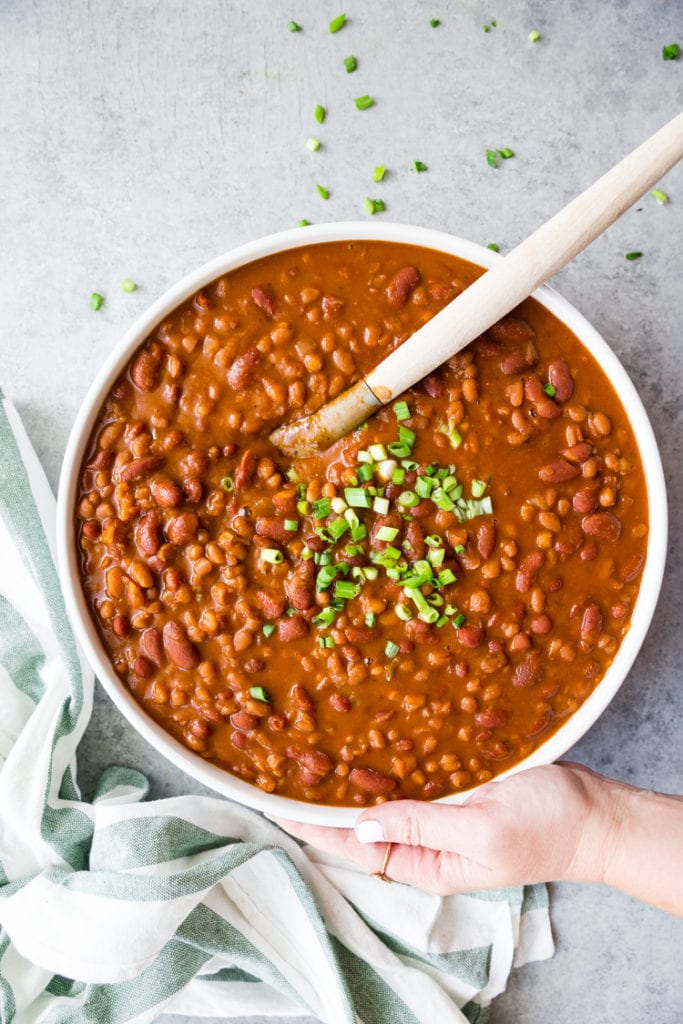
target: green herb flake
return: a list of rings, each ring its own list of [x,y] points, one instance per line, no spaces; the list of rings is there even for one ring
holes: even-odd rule
[[[384,201],[381,199],[373,199],[366,197],[363,204],[367,213],[371,215],[384,211],[386,207]]]
[[[678,58],[680,51],[680,46],[676,43],[663,46],[662,51],[662,58],[666,61],[672,61]]]
[[[534,29],[529,32],[528,37],[528,42],[534,43],[538,42],[541,38],[539,30]]]
[[[325,108],[319,104],[314,108],[314,117],[317,122],[321,124],[324,122],[326,114]]]
[[[416,172],[419,173],[426,172],[428,169],[427,165],[421,161],[417,160],[413,162],[413,166]]]
[[[551,398],[556,395],[556,388],[549,382],[544,385],[543,389],[546,394]],[[477,495],[474,496],[477,497]]]
[[[129,293],[134,292],[137,288],[136,282],[131,279],[124,279],[121,283],[121,287],[124,292]]]
[[[355,56],[349,56],[344,59],[344,65],[347,73],[353,73],[357,68],[357,60]]]
[[[294,33],[302,31],[302,26],[294,21],[289,21],[287,26],[289,31]]]
[[[315,186],[317,190],[322,199],[328,200],[330,195],[329,190],[320,184],[319,184]]]
[[[264,688],[260,686],[255,686],[250,688],[249,692],[251,697],[257,700],[270,703],[271,699],[270,696]]]
[[[334,34],[338,32],[344,25],[346,21],[346,14],[342,13],[330,21],[329,26],[329,31]]]
[[[487,244],[487,248],[495,252],[499,252],[500,248],[498,244],[494,242],[492,242]]]
[[[502,159],[509,159],[514,157],[514,152],[510,149],[506,147],[498,150],[498,153]]]
[[[394,641],[389,640],[386,644],[384,652],[388,658],[395,658],[398,654],[400,649],[398,645]]]
[[[487,149],[486,152],[486,160],[488,165],[493,168],[498,168],[498,162],[497,153],[495,150]]]
[[[490,27],[488,24],[484,24],[483,26],[483,30],[486,34],[487,33],[490,31]]]
[[[310,226],[310,221],[306,219],[302,219],[297,222],[297,226],[300,227]]]
[[[89,304],[91,309],[95,311],[100,309],[104,302],[104,298],[101,294],[97,293],[92,293]]]
[[[386,169],[383,165],[375,166],[372,176],[372,180],[375,182],[381,182],[384,178],[386,173]]]
[[[669,198],[667,193],[660,189],[656,188],[650,191],[650,195],[654,198],[659,205],[665,205],[668,201]]]
[[[639,251],[634,251],[625,254],[625,259],[631,261],[636,260],[642,257],[643,253]]]
[[[265,637],[268,638],[273,634],[276,628],[275,623],[265,623],[262,627],[262,632]]]
[[[433,28],[440,27],[441,23],[440,19],[436,18],[431,18],[430,21],[430,26]]]
[[[315,152],[320,149],[321,143],[317,138],[313,137],[309,137],[307,140],[306,145],[310,152]]]
[[[373,106],[375,102],[373,98],[367,95],[363,95],[365,96],[358,97],[354,99],[354,104],[358,110],[364,110],[368,109]]]

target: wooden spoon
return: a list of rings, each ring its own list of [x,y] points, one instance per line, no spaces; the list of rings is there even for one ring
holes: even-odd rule
[[[594,183],[472,284],[357,383],[312,415],[279,427],[271,435],[271,441],[285,454],[293,457],[306,456],[335,442],[483,333],[565,265],[608,227],[683,157],[683,116],[682,112]]]

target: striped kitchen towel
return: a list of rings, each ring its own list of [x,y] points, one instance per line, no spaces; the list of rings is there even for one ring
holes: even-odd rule
[[[313,1017],[332,1024],[484,1021],[490,1000],[504,989],[512,966],[553,955],[546,892],[542,885],[441,899],[398,884],[388,886],[293,840],[260,815],[222,799],[192,796],[146,802],[146,781],[135,769],[111,768],[105,772],[90,803],[80,798],[75,756],[92,708],[93,677],[76,646],[66,618],[54,561],[54,499],[13,406],[0,394],[0,1024],[113,1024],[150,1022],[166,1012],[227,1019],[254,1014]]]

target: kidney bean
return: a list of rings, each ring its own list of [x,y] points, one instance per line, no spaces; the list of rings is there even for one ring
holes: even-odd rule
[[[331,295],[324,295],[321,301],[321,306],[323,314],[325,320],[335,320],[339,318],[344,308],[344,301]]]
[[[538,573],[543,565],[545,560],[545,555],[543,551],[539,550],[535,550],[524,556],[521,561],[516,576],[515,585],[518,592],[523,593],[528,591],[534,586]]]
[[[587,442],[579,442],[567,448],[562,453],[565,458],[574,462],[583,463],[592,455],[593,451],[592,446]]]
[[[197,504],[202,500],[203,494],[203,486],[200,480],[196,477],[191,477],[183,482],[183,492],[187,501],[193,504]]]
[[[412,619],[405,625],[405,630],[411,640],[419,644],[428,644],[435,643],[437,639],[434,629],[428,624],[418,619]],[[403,641],[399,641],[399,649],[404,653],[409,653],[409,651],[404,652],[401,645]]]
[[[314,707],[313,699],[307,689],[302,684],[295,684],[290,691],[290,697],[296,706],[306,711],[311,711]]]
[[[315,606],[315,567],[313,561],[309,559],[300,561],[297,565],[287,576],[284,582],[285,592],[290,605],[297,610],[302,611]]]
[[[580,474],[580,470],[574,465],[563,459],[544,465],[538,472],[539,479],[547,483],[562,483],[574,478]]]
[[[177,507],[181,504],[183,497],[183,491],[181,487],[168,477],[157,477],[150,482],[150,489],[155,501],[160,507],[167,508],[173,508]]]
[[[510,716],[509,712],[501,708],[489,707],[475,714],[474,718],[477,725],[486,729],[493,729],[507,724]]]
[[[255,530],[258,535],[280,543],[285,543],[292,539],[292,535],[285,527],[285,520],[277,517],[272,517],[260,516],[255,521]]]
[[[303,617],[297,615],[280,619],[278,623],[278,637],[283,642],[288,642],[300,639],[307,635],[309,631],[309,624]]]
[[[386,295],[390,306],[397,308],[401,308],[406,305],[411,293],[421,280],[421,276],[417,268],[411,265],[408,265],[398,270],[389,283],[386,288]]]
[[[235,472],[234,479],[235,490],[238,491],[248,485],[253,479],[256,473],[257,463],[256,457],[250,449],[246,449],[242,455],[238,466]]]
[[[198,652],[194,645],[189,639],[183,625],[173,620],[166,623],[163,629],[163,643],[166,653],[171,661],[179,668],[187,670],[196,668],[200,660]]]
[[[286,606],[285,597],[270,591],[260,590],[255,593],[255,599],[265,619],[271,621],[277,619],[284,614]]]
[[[586,535],[604,540],[615,541],[620,536],[621,530],[621,522],[614,514],[608,511],[594,513],[583,517],[581,524],[582,529]]]
[[[544,635],[550,632],[553,627],[553,623],[551,619],[547,614],[543,613],[533,618],[530,624],[530,629],[533,634],[538,635]]]
[[[242,391],[247,389],[253,381],[254,370],[260,354],[256,348],[247,351],[235,359],[227,374],[227,380],[229,385],[236,391]]]
[[[164,657],[164,648],[162,639],[162,635],[159,629],[155,627],[150,627],[144,631],[141,638],[141,642],[146,654],[155,665],[159,666],[163,663]]]
[[[96,454],[87,464],[88,468],[94,471],[106,471],[112,468],[115,458],[115,453],[112,449],[101,448]]]
[[[527,652],[515,668],[513,673],[512,682],[513,686],[518,687],[530,687],[540,680],[543,670],[543,657],[541,651],[537,648],[533,648]]]
[[[534,366],[538,361],[538,352],[533,342],[530,340],[521,347],[508,352],[501,360],[500,365],[501,372],[507,376],[516,375]]]
[[[252,287],[251,295],[253,302],[266,313],[266,315],[272,318],[276,312],[276,305],[274,296],[271,287],[267,285],[263,287],[258,286]]]
[[[463,624],[457,631],[458,638],[463,645],[469,648],[477,648],[483,644],[485,637],[485,630],[483,626],[471,624]]]
[[[291,746],[287,748],[287,755],[294,760],[303,768],[314,775],[318,780],[333,770],[334,766],[334,762],[325,752],[315,749],[303,749]]]
[[[406,552],[406,557],[409,562],[424,559],[426,552],[426,545],[424,539],[424,531],[418,522],[411,520],[408,524],[406,530],[406,541],[410,544],[410,548]]]
[[[591,602],[585,609],[583,613],[580,630],[582,639],[590,638],[594,634],[602,631],[603,621],[602,612],[597,604]]]
[[[93,519],[85,521],[82,525],[82,531],[84,536],[88,538],[88,540],[93,541],[97,540],[100,536],[102,529],[102,525],[98,520]]]
[[[138,354],[133,361],[131,366],[130,375],[133,382],[138,389],[144,392],[151,392],[157,387],[160,369],[160,357],[152,353],[148,349],[144,348]]]
[[[242,710],[235,713],[230,716],[230,722],[234,728],[244,732],[250,732],[257,728],[259,722],[259,718],[247,711]]]
[[[119,638],[125,638],[131,633],[131,626],[129,618],[126,615],[118,614],[113,617],[112,626],[115,633]]]
[[[626,583],[631,582],[638,576],[642,569],[645,561],[645,554],[642,550],[634,553],[626,559],[619,569],[618,576],[621,581]]]
[[[388,776],[368,768],[355,768],[350,771],[349,779],[351,783],[366,792],[376,795],[387,795],[393,792],[397,784],[396,780]]]
[[[336,692],[330,695],[329,702],[332,708],[339,713],[348,713],[351,709],[351,702],[348,697],[340,693]]]
[[[561,404],[567,401],[572,397],[574,390],[574,383],[569,366],[564,360],[559,359],[550,363],[548,370],[548,378],[550,383],[555,389],[554,399]]]
[[[154,672],[154,666],[149,659],[141,655],[135,659],[133,666],[133,670],[138,677],[143,678],[148,678],[152,676]]]
[[[496,527],[494,522],[490,520],[486,520],[477,527],[476,540],[477,548],[482,558],[487,559],[491,557],[496,543]]]
[[[581,487],[574,495],[572,499],[572,506],[575,512],[583,515],[593,512],[599,507],[599,495],[601,484],[597,481]]]
[[[416,519],[424,518],[434,513],[435,509],[434,503],[429,499],[422,499],[419,503],[410,509],[412,516]]]
[[[123,482],[133,482],[149,475],[154,472],[164,464],[164,456],[158,455],[151,455],[138,458],[133,460],[124,467],[121,472],[120,477]]]
[[[380,634],[378,629],[365,626],[348,626],[345,630],[345,635],[348,641],[353,644],[362,644],[379,638]]]
[[[442,378],[436,373],[424,378],[421,383],[424,389],[431,397],[436,398],[440,397],[445,392],[445,384]]]
[[[166,534],[169,540],[173,543],[182,546],[195,537],[199,528],[199,520],[196,514],[191,512],[181,512],[170,519],[166,525]]]
[[[296,506],[297,498],[296,491],[292,489],[287,489],[278,492],[272,496],[272,502],[279,513],[284,514],[295,515],[297,511]]]
[[[547,729],[551,722],[553,717],[551,708],[549,707],[540,712],[530,725],[526,728],[525,733],[527,737],[532,738],[537,736]]]
[[[522,344],[531,341],[535,338],[535,332],[527,322],[521,319],[510,316],[502,319],[493,325],[487,330],[486,335],[495,342],[505,345]]]
[[[230,740],[232,745],[236,748],[241,750],[247,747],[247,737],[243,733],[235,732],[231,734]]]

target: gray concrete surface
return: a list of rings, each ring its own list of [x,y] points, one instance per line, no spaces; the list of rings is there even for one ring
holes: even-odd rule
[[[182,274],[233,245],[294,224],[303,216],[311,221],[360,219],[365,196],[385,198],[387,219],[427,225],[507,249],[683,106],[683,60],[663,62],[661,45],[683,41],[682,4],[660,0],[567,0],[563,3],[423,0],[344,0],[349,24],[335,37],[326,28],[339,7],[308,0],[4,0],[0,4],[0,226],[0,378],[17,405],[54,486],[71,422],[90,380],[122,331],[144,307]],[[683,320],[683,167],[662,182],[672,201],[662,208],[647,196],[557,278],[554,284],[590,318],[620,356],[640,390],[661,446],[668,483],[672,525],[667,575],[655,619],[636,665],[613,704],[570,756],[632,783],[681,792],[681,620],[683,525],[681,324]],[[558,949],[554,960],[518,971],[491,1013],[494,1024],[592,1020],[672,1024],[683,1019],[681,923],[613,891],[562,884],[553,886],[552,916]],[[80,754],[80,777],[87,794],[103,765],[126,762],[148,773],[155,796],[198,790],[195,784],[148,748],[98,689],[95,713]],[[516,153],[497,170],[487,168],[484,150],[508,146]],[[359,113],[351,100],[367,92],[377,100],[374,108]],[[370,182],[371,169],[380,162],[391,170],[381,186]],[[350,53],[358,57],[358,72],[347,76],[341,60]],[[119,289],[122,277],[133,277],[141,287],[130,296]],[[94,289],[107,298],[99,313],[87,308]],[[311,118],[316,102],[329,108],[324,126]],[[319,153],[308,153],[304,142],[313,133],[323,141]],[[317,197],[316,182],[330,188],[328,202]],[[301,34],[286,31],[290,17],[303,25]],[[416,158],[429,165],[419,176],[410,167]],[[632,249],[644,252],[639,262],[623,259]],[[532,27],[542,34],[537,44],[526,41]]]

